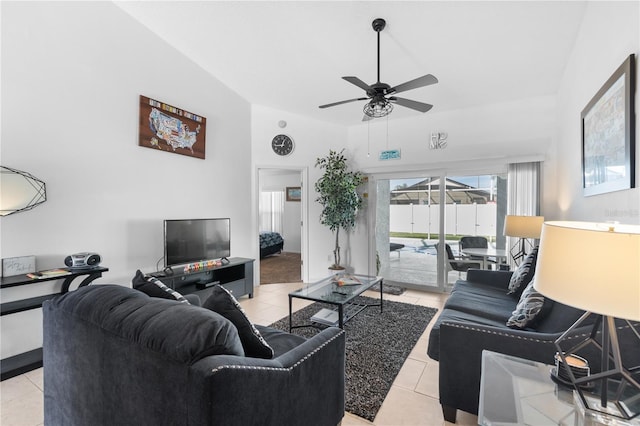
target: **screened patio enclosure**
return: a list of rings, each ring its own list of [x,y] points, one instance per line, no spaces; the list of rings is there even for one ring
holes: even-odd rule
[[[407,179],[377,179],[376,234],[376,248],[380,267],[378,273],[388,281],[411,287],[431,288],[441,291],[464,275],[456,271],[451,271],[444,253],[439,257],[436,248],[438,241],[449,245],[454,253],[458,255],[458,239],[463,236],[485,236],[492,247],[505,246],[502,234],[502,221],[505,195],[500,202],[499,194],[503,194],[506,189],[506,177],[498,175],[447,177],[436,176],[432,177]]]

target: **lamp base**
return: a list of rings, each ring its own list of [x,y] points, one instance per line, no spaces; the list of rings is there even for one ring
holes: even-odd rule
[[[615,321],[613,317],[594,314],[587,312],[555,341],[555,345],[562,360],[566,373],[574,387],[574,397],[581,402],[575,406],[581,406],[586,414],[600,422],[592,424],[621,425],[640,425],[640,383],[638,375],[640,366],[626,368],[623,364]],[[599,350],[601,362],[601,371],[578,379],[567,363],[566,355],[575,354],[578,349],[592,345]],[[581,341],[573,341],[574,346],[570,349],[563,351],[561,344],[569,333],[587,319],[591,315],[598,315],[590,335]],[[627,326],[631,328],[635,337],[640,338],[640,334],[633,324],[626,320]],[[588,391],[580,386],[589,382],[595,383],[594,391]],[[602,339],[598,341],[598,334]]]
[[[585,426],[598,426],[602,425],[613,426],[640,426],[640,418],[637,417],[630,419],[623,418],[623,415],[617,410],[615,405],[609,403],[606,408],[599,405],[599,395],[583,393],[589,404],[593,407],[597,407],[598,411],[586,407],[578,392],[573,391],[574,400],[574,404],[577,416],[577,424]]]

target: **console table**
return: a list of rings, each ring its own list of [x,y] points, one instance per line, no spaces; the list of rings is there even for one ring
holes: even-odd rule
[[[12,314],[29,310],[41,308],[43,302],[52,298],[57,295],[68,292],[74,280],[80,277],[84,277],[77,287],[82,287],[88,285],[96,279],[102,276],[102,273],[109,270],[105,267],[97,267],[89,269],[74,269],[61,268],[69,271],[69,275],[55,276],[43,278],[31,278],[24,274],[0,278],[0,289],[36,284],[47,281],[63,280],[63,284],[59,293],[51,293],[35,297],[2,303],[0,305],[0,316]],[[4,380],[40,367],[42,366],[42,348],[38,348],[27,352],[3,359],[1,363],[1,367],[0,380]]]

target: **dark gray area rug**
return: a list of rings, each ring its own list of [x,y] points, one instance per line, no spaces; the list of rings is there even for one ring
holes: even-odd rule
[[[384,282],[383,283],[383,293],[385,293],[395,295],[400,295],[404,293],[405,289],[406,288],[396,285],[388,284]]]
[[[382,314],[379,307],[369,307],[345,324],[346,338],[346,411],[368,420],[373,421],[392,384],[406,359],[438,309],[385,300]],[[315,303],[294,313],[293,318],[293,325],[309,324],[310,317],[323,307],[332,307],[321,303]],[[317,327],[294,328],[293,333],[307,337],[310,337],[319,332]],[[287,315],[270,326],[288,332],[289,321]],[[375,304],[380,300],[362,296],[355,299],[360,303]]]

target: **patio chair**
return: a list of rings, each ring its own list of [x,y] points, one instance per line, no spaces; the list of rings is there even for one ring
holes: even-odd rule
[[[397,252],[398,256],[399,259],[400,257],[400,250],[404,248],[406,246],[403,244],[390,242],[390,253],[395,252]]]
[[[460,238],[459,243],[459,248],[461,253],[464,249],[473,248],[479,248],[488,249],[488,242],[487,238],[480,236],[465,236]],[[482,261],[484,258],[477,256],[470,255],[472,256],[465,256],[466,258],[471,260]],[[491,258],[487,261],[495,264],[497,259]]]
[[[448,262],[446,263],[447,267],[447,272],[454,270],[459,272],[459,276],[461,276],[461,272],[466,272],[472,268],[477,269],[481,269],[481,263],[459,256],[455,256],[449,244],[445,244],[447,258]],[[440,242],[435,245],[437,251],[441,250],[440,249]]]

